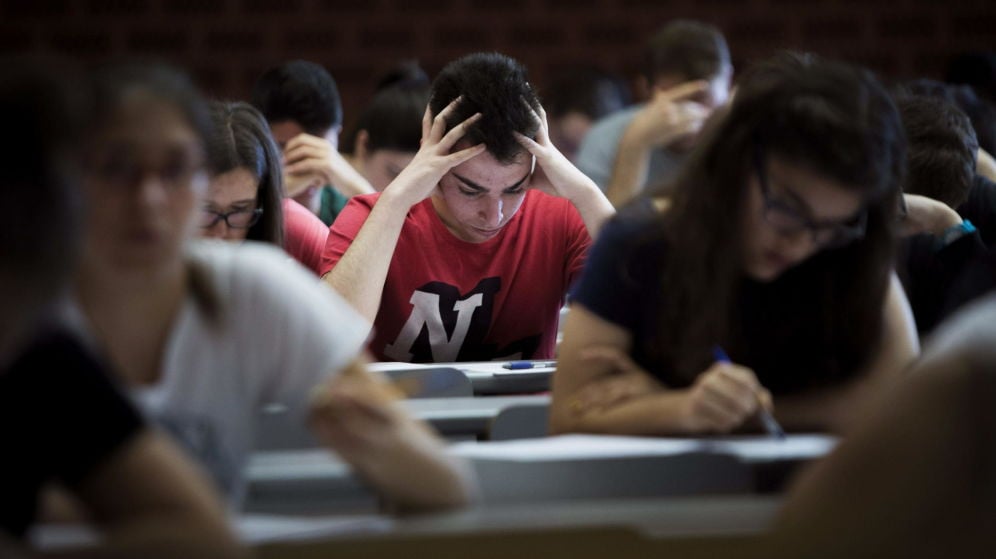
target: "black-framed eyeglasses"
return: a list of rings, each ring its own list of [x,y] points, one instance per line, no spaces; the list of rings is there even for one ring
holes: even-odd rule
[[[766,222],[781,233],[787,235],[796,234],[804,230],[808,231],[814,244],[827,248],[839,248],[864,237],[867,226],[867,210],[863,210],[852,219],[846,222],[817,222],[802,213],[791,204],[776,197],[771,191],[761,149],[757,148],[754,153],[754,166],[758,177],[764,205],[763,216]]]
[[[213,227],[220,221],[224,221],[229,228],[240,229],[247,229],[258,222],[263,213],[263,208],[247,209],[241,209],[223,213],[204,208],[201,215],[200,226],[205,229]]]

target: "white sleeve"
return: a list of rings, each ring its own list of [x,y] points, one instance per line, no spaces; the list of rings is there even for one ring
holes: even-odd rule
[[[233,303],[239,307],[235,312],[238,319],[249,323],[237,325],[238,330],[252,332],[246,350],[252,372],[259,404],[280,403],[292,409],[303,409],[312,388],[330,374],[335,374],[360,354],[372,328],[341,296],[284,253],[270,246],[253,243],[240,245],[232,273]]]

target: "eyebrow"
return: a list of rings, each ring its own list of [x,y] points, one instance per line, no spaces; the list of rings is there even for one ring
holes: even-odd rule
[[[486,192],[488,189],[456,173],[452,173],[454,176],[468,187],[479,192]],[[520,186],[524,181],[528,179],[532,172],[530,171],[518,181],[510,186],[503,188],[502,191],[506,191],[514,189]]]
[[[244,199],[242,200],[238,200],[230,203],[225,207],[230,207],[245,206],[254,204],[257,201],[253,199]],[[221,207],[221,206],[210,201],[207,201],[207,206],[212,207]]]
[[[780,191],[791,199],[794,205],[798,206],[804,213],[807,220],[814,226],[831,226],[844,224],[845,225],[858,219],[864,209],[859,209],[853,214],[844,218],[830,219],[815,219],[810,205],[790,187],[779,181],[773,181],[769,175],[768,179],[770,183],[778,186]]]

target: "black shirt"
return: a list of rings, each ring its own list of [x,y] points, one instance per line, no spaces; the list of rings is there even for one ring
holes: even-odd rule
[[[104,370],[76,339],[64,332],[49,332],[37,338],[0,376],[0,469],[0,529],[15,537],[22,538],[35,517],[39,488],[51,481],[59,481],[72,488],[84,481],[92,472],[141,430],[143,424],[139,415],[104,375]]]
[[[923,338],[945,319],[966,304],[982,296],[996,288],[996,250],[987,247],[980,236],[981,230],[963,236],[946,245],[937,237],[927,234],[914,235],[902,241],[898,253],[897,270],[910,302],[919,333]]]
[[[834,304],[822,300],[806,286],[815,270],[809,268],[814,258],[789,270],[772,282],[758,282],[744,276],[737,290],[731,317],[734,340],[723,346],[734,363],[752,368],[763,386],[776,395],[796,393],[841,382],[860,372],[859,367],[843,358],[834,335],[820,311],[820,304]],[[658,218],[648,204],[628,207],[605,225],[591,251],[583,274],[573,293],[573,300],[600,317],[623,328],[631,334],[633,342],[631,358],[667,386],[678,388],[689,386],[689,380],[675,374],[672,364],[657,356],[650,349],[661,327],[660,311],[674,295],[662,284],[668,244],[654,233]],[[714,361],[710,348],[701,348],[701,373]],[[680,324],[666,327],[682,328]]]

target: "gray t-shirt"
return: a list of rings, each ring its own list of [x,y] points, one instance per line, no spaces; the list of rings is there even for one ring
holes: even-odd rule
[[[586,135],[579,149],[576,160],[577,167],[590,178],[604,191],[609,185],[621,137],[639,110],[643,108],[643,105],[637,105],[609,115],[596,122]],[[657,149],[652,152],[646,183],[641,187],[655,186],[674,178],[685,158],[665,149]]]

